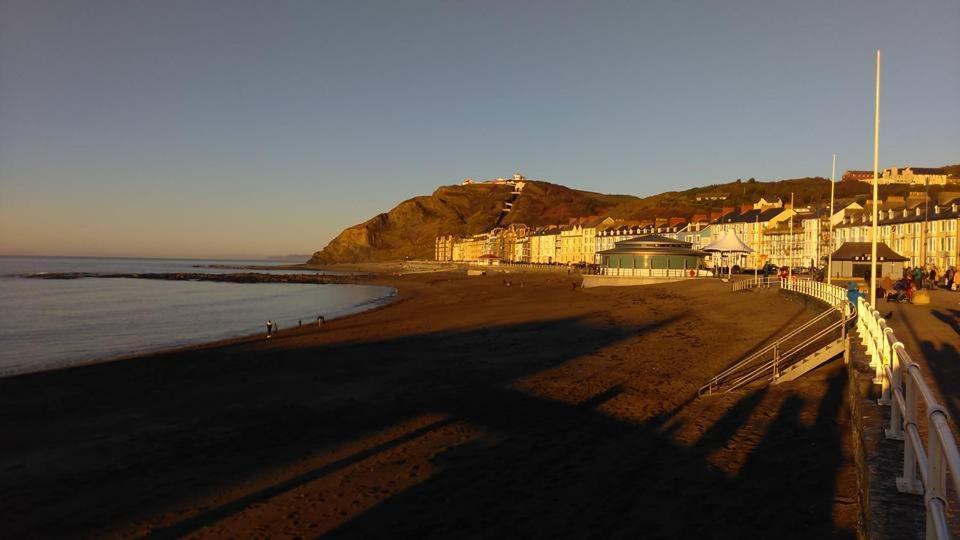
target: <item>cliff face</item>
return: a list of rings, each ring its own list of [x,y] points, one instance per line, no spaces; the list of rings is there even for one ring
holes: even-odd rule
[[[625,202],[636,200],[635,197],[584,192],[545,182],[528,181],[521,195],[514,197],[511,186],[482,184],[440,187],[432,195],[415,197],[401,203],[388,212],[376,216],[365,222],[345,229],[322,250],[314,254],[309,262],[317,264],[346,263],[433,257],[435,238],[440,235],[459,234],[469,235],[487,231],[499,224],[506,225],[516,222],[534,226],[563,223],[569,218],[603,213]],[[511,200],[514,205],[509,213],[501,212]]]

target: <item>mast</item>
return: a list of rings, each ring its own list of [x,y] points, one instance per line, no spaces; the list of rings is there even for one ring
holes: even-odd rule
[[[788,249],[788,279],[792,278],[793,256],[794,256],[793,247],[794,242],[793,233],[793,223],[796,213],[794,201],[794,193],[791,191],[791,210],[795,213],[789,217]]]
[[[758,271],[760,256],[759,245],[755,240],[754,245],[758,245],[758,249],[754,253],[755,283],[759,283]],[[755,236],[759,230],[759,216],[760,212],[758,212],[756,216],[755,231]],[[756,240],[756,235],[754,239]]]
[[[831,179],[830,202],[829,225],[828,265],[827,272],[828,276],[827,283],[832,285],[832,253],[835,249],[835,244],[833,236],[833,228],[832,217],[834,213],[835,173],[836,167],[836,153],[834,153],[833,157]]]
[[[878,48],[876,58],[875,115],[874,153],[873,162],[872,219],[871,242],[871,268],[870,295],[869,295],[871,307],[876,305],[877,272],[877,246],[878,202],[878,163],[879,141],[879,119],[880,97],[880,64],[881,58],[880,51]]]

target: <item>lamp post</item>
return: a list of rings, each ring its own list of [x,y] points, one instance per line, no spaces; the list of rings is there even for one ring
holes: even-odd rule
[[[878,197],[878,164],[879,130],[880,86],[880,51],[878,48],[876,58],[875,114],[874,155],[873,161],[872,218],[871,243],[871,269],[870,302],[871,306],[876,306],[877,270],[877,253]]]

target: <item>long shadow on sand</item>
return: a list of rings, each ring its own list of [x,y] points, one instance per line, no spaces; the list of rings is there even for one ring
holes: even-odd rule
[[[764,391],[748,394],[690,448],[674,443],[669,436],[669,414],[640,425],[621,422],[596,410],[623,391],[615,385],[576,405],[539,397],[508,387],[509,381],[540,372],[677,320],[673,317],[640,327],[596,325],[572,319],[417,335],[366,343],[340,343],[307,349],[247,351],[232,348],[144,358],[108,366],[94,366],[0,380],[0,424],[11,443],[0,445],[0,459],[11,466],[0,471],[0,528],[12,536],[83,535],[109,524],[139,519],[186,504],[198,494],[328,450],[370,432],[428,412],[439,412],[497,434],[498,444],[465,443],[437,457],[438,472],[344,524],[331,535],[351,537],[713,537],[846,537],[834,529],[831,513],[837,471],[842,461],[836,422],[847,382],[843,370],[831,379],[814,425],[799,421],[800,398],[785,400],[757,447],[738,472],[713,467],[707,455],[726,444],[761,402]],[[186,535],[448,423],[441,421],[153,531],[161,537]]]
[[[504,434],[504,442],[495,448],[465,445],[441,457],[443,471],[430,480],[388,500],[334,532],[334,537],[430,537],[645,538],[850,537],[833,527],[832,510],[837,471],[842,461],[837,421],[845,390],[845,371],[832,378],[813,427],[799,421],[800,398],[787,398],[755,451],[737,473],[718,469],[706,460],[710,451],[726,444],[762,400],[763,390],[745,396],[691,448],[675,444],[654,425],[626,426],[598,413],[509,393],[497,395],[501,410],[458,408],[456,415],[487,425]]]

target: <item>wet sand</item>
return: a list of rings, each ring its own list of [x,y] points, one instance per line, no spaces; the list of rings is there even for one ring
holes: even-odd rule
[[[573,276],[543,274],[471,277],[434,272],[373,280],[398,289],[397,301],[387,307],[266,339],[256,336],[78,368],[0,379],[0,535],[5,537],[76,536],[317,537],[598,537],[853,538],[859,509],[850,449],[845,370],[837,361],[795,383],[696,400],[695,389],[721,369],[814,313],[775,291],[730,293],[726,285],[711,281],[650,287],[573,289]]]

